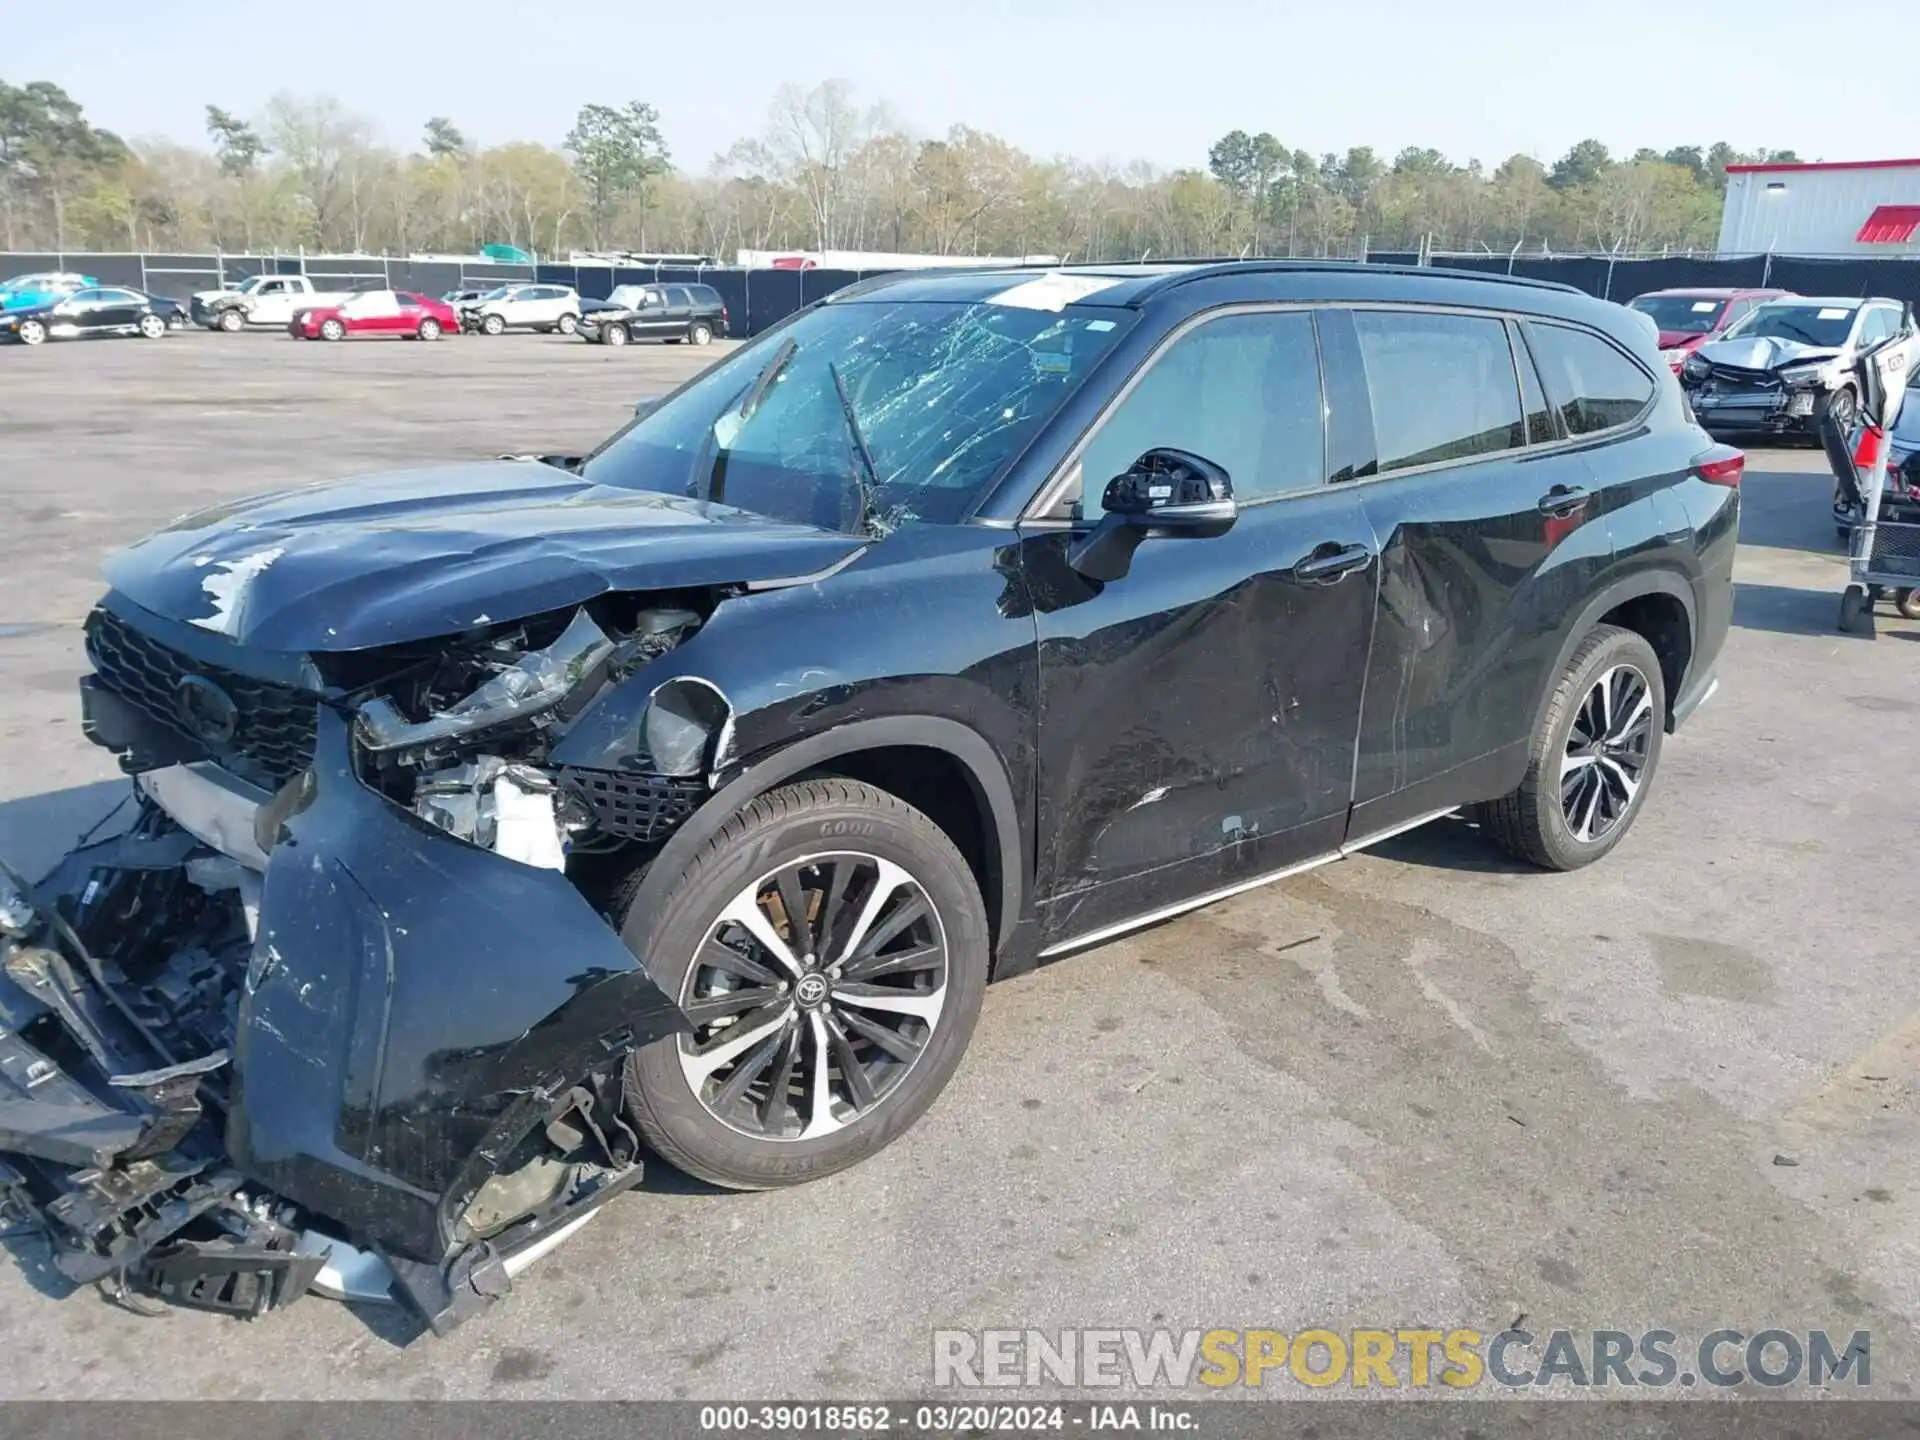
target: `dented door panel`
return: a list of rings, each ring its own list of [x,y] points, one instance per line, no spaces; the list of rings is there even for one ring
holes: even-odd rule
[[[1150,539],[1136,552],[1129,575],[1107,586],[1084,580],[1066,566],[1067,535],[1037,532],[1023,546],[1040,625],[1040,832],[1050,837],[1038,891],[1050,897],[1042,939],[1055,942],[1329,851],[1341,842],[1351,791],[1353,754],[1378,572],[1371,560],[1331,582],[1302,581],[1291,572],[1321,546],[1374,548],[1374,534],[1352,489],[1332,488],[1246,507],[1232,531],[1211,539]]]
[[[1558,516],[1542,513],[1538,501],[1559,486],[1592,491],[1594,474],[1578,453],[1553,451],[1513,455],[1368,483],[1360,488],[1365,508],[1382,540],[1380,600],[1361,722],[1355,788],[1357,807],[1402,792],[1401,803],[1371,806],[1355,817],[1355,839],[1421,814],[1493,792],[1479,762],[1493,756],[1502,774],[1525,746],[1540,684],[1558,648],[1564,626],[1590,596],[1612,553],[1609,526],[1586,507]]]

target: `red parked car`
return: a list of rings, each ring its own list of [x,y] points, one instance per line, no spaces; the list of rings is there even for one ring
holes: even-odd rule
[[[449,332],[457,334],[460,328],[457,313],[445,302],[415,293],[380,290],[359,292],[340,305],[318,307],[295,313],[288,330],[299,339],[341,340],[350,335],[393,335],[432,341]]]
[[[1676,374],[1688,356],[1701,345],[1720,336],[1722,332],[1763,303],[1793,293],[1774,289],[1680,288],[1646,293],[1630,301],[1628,307],[1649,316],[1658,327],[1660,351]]]

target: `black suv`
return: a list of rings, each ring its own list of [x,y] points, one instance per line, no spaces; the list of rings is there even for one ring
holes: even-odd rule
[[[589,341],[617,346],[641,339],[702,346],[729,334],[730,314],[721,296],[713,287],[697,282],[617,286],[605,301],[583,301],[579,332]]]
[[[1512,853],[1556,870],[1589,864],[1619,843],[1646,802],[1666,735],[1708,695],[1729,621],[1742,459],[1692,424],[1649,330],[1626,311],[1562,287],[1427,270],[1269,263],[918,275],[861,284],[803,311],[652,406],[589,455],[464,466],[282,492],[187,518],[108,563],[111,589],[88,624],[85,730],[133,771],[141,800],[131,832],[76,852],[8,931],[66,968],[9,958],[0,988],[0,1046],[91,1116],[87,1144],[11,1122],[14,1188],[45,1216],[70,1275],[127,1274],[169,1294],[243,1272],[273,1297],[306,1283],[285,1257],[351,1245],[379,1251],[401,1293],[441,1327],[504,1286],[503,1273],[637,1177],[641,1142],[690,1173],[728,1187],[784,1186],[845,1167],[908,1130],[955,1072],[989,981],[1340,856],[1464,806]]]

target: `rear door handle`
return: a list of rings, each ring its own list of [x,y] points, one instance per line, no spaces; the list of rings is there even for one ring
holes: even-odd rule
[[[1297,580],[1308,583],[1331,583],[1367,565],[1374,557],[1370,547],[1359,544],[1341,545],[1330,540],[1317,546],[1292,567],[1291,574]]]
[[[1555,516],[1566,515],[1585,506],[1589,498],[1588,493],[1581,487],[1557,484],[1538,500],[1538,510],[1544,514]]]

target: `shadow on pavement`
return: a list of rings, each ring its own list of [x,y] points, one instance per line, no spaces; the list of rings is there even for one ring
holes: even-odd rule
[[[80,836],[109,817],[124,802],[126,818],[132,818],[131,787],[125,779],[119,779],[0,801],[0,858],[31,880],[37,881],[71,849]]]
[[[1444,817],[1370,847],[1366,853],[1401,862],[1435,869],[1498,874],[1535,874],[1536,868],[1507,854],[1473,821],[1463,814]]]
[[[1809,636],[1838,637],[1837,621],[1845,572],[1838,572],[1836,587],[1830,591],[1735,581],[1733,624],[1744,629]]]
[[[1831,507],[1834,482],[1827,472],[1769,470],[1764,468],[1768,456],[1752,456],[1741,483],[1742,503],[1739,539],[1745,545],[1800,551],[1843,559],[1846,553],[1832,520]]]

